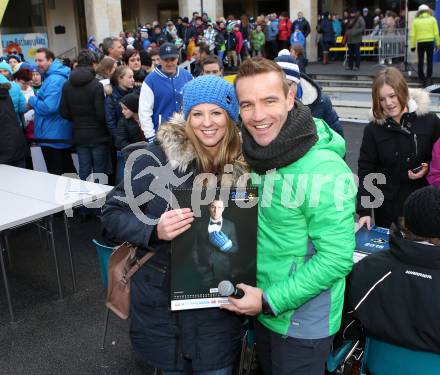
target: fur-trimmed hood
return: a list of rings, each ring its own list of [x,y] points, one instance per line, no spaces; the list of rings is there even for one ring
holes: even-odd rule
[[[321,96],[321,87],[308,76],[302,72],[301,74],[300,83],[302,91],[301,101],[304,105],[308,106],[320,100]]]
[[[167,122],[161,125],[157,133],[156,138],[160,144],[172,168],[177,169],[181,172],[187,171],[196,158],[196,152],[185,132],[185,126],[186,122],[182,113],[175,113]],[[236,182],[240,176],[248,171],[242,155],[240,155],[234,164],[232,174],[233,182]]]
[[[409,89],[408,113],[412,113],[414,112],[419,116],[423,115],[428,113],[431,101],[429,94],[426,90],[422,89]],[[369,117],[370,121],[375,121],[377,124],[382,125],[386,122],[386,119],[378,119],[374,118],[372,108],[371,108]]]

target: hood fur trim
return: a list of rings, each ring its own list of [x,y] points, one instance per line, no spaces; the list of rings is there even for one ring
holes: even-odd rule
[[[431,102],[429,94],[426,90],[422,89],[409,89],[409,100],[407,105],[408,107],[408,112],[411,113],[415,112],[419,116],[429,113],[429,108]],[[374,119],[372,108],[371,107],[369,119],[371,121],[375,121],[377,124],[382,125],[386,122],[386,119]]]
[[[196,153],[185,132],[185,120],[183,114],[179,113],[175,113],[168,121],[168,122],[161,125],[156,137],[160,143],[171,166],[174,169],[178,168],[179,172],[185,172],[196,157]]]
[[[197,157],[195,150],[185,132],[185,126],[186,122],[182,113],[175,113],[168,122],[161,125],[157,133],[156,138],[159,142],[170,164],[173,169],[178,169],[180,173],[185,173]],[[233,166],[232,173],[232,183],[236,183],[241,175],[249,171],[242,155],[240,155],[236,160]],[[226,171],[229,173],[232,171]]]
[[[306,105],[307,106],[313,104],[316,100],[320,99],[321,94],[319,86],[308,77],[304,76],[306,75],[301,74],[300,83],[302,90],[302,96],[301,100],[302,104]]]

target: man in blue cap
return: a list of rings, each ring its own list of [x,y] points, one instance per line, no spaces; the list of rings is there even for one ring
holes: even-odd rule
[[[141,128],[147,141],[151,142],[153,141],[157,130],[161,123],[166,121],[171,117],[174,112],[180,111],[182,102],[182,90],[184,85],[194,78],[187,70],[177,67],[179,54],[177,47],[171,43],[163,43],[159,49],[160,65],[155,68],[153,72],[148,75],[142,85],[141,90],[139,104],[139,117]]]

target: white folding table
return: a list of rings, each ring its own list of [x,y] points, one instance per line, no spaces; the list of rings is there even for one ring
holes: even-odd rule
[[[53,233],[52,215],[64,211],[64,220],[68,252],[72,276],[73,289],[76,293],[76,274],[71,250],[67,219],[65,212],[98,199],[104,199],[106,195],[112,188],[111,186],[103,185],[72,178],[4,165],[0,165],[0,240],[3,231],[25,225],[38,220],[46,220],[46,231],[49,237],[49,244],[53,253],[58,284],[59,298],[63,298],[62,288]],[[8,305],[12,322],[14,317],[2,248],[0,245],[0,259]]]

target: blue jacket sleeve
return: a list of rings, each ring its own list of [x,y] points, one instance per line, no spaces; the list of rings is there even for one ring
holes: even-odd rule
[[[133,166],[130,181],[133,198],[138,198],[142,195],[143,198],[141,202],[137,202],[128,194],[123,182],[114,188],[107,199],[106,203],[102,210],[102,223],[106,239],[113,243],[120,243],[127,241],[137,246],[144,247],[149,247],[155,236],[156,224],[152,224],[166,211],[167,203],[149,190],[151,183],[156,177],[151,173],[145,173],[141,178],[135,178],[140,172],[144,172],[146,168],[157,166],[157,162],[149,155],[143,155],[138,157]],[[149,222],[144,223],[138,216],[140,215]],[[135,204],[137,213],[135,214],[133,208]]]
[[[49,115],[54,114],[58,112],[60,104],[63,85],[63,81],[54,77],[49,77],[46,79],[50,80],[44,88],[44,92],[39,95],[31,97],[29,100],[30,105],[34,108],[36,114],[45,116]]]
[[[322,119],[336,132],[344,138],[343,130],[342,126],[339,121],[339,118],[336,112],[333,108],[330,98],[326,94],[322,93],[322,101],[323,101],[322,105],[324,106],[325,110]]]
[[[117,122],[116,110],[114,100],[112,96],[108,95],[105,99],[105,118],[107,127],[114,138],[116,136]]]

